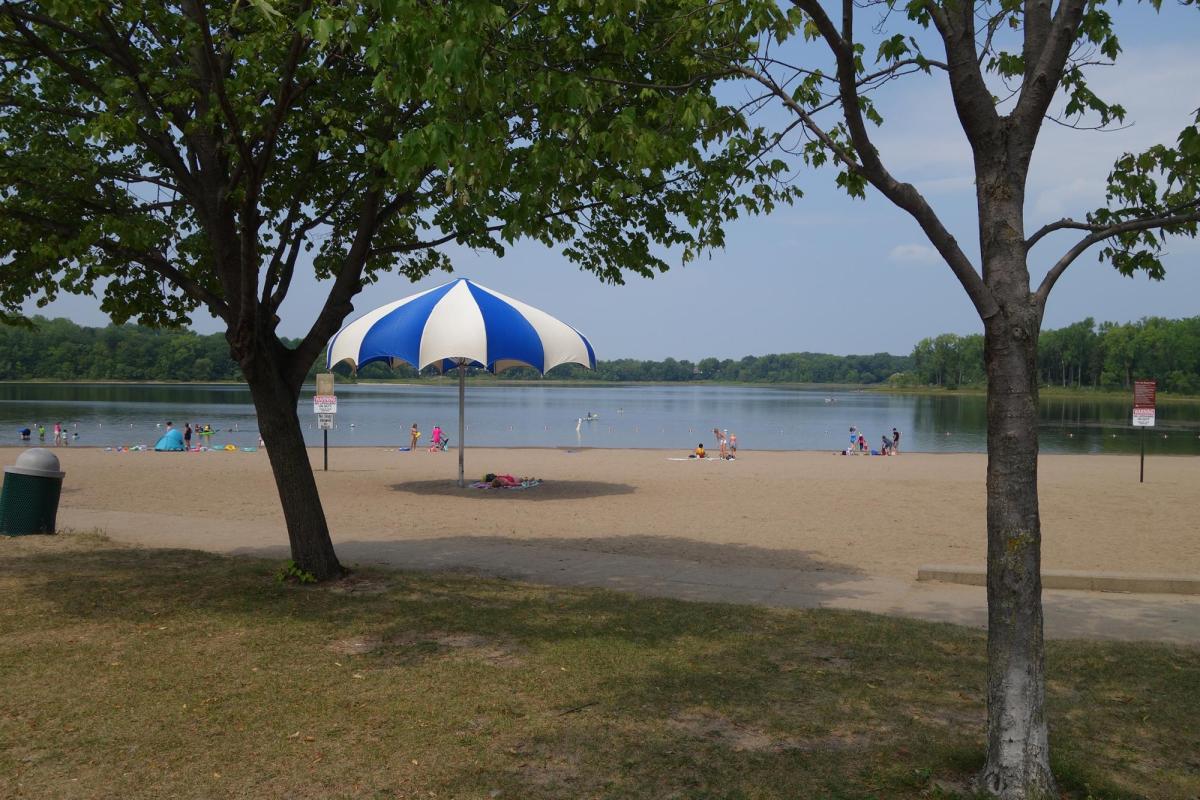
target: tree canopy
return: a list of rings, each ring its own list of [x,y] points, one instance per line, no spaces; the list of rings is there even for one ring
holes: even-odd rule
[[[564,254],[608,282],[665,268],[672,247],[684,258],[723,241],[720,223],[738,208],[767,209],[771,193],[737,193],[729,185],[770,178],[781,166],[753,158],[768,142],[703,90],[706,73],[690,50],[698,40],[713,48],[744,49],[751,41],[732,20],[740,12],[696,1],[502,4],[469,0],[446,5],[404,0],[350,4],[327,1],[233,3],[186,0],[179,5],[83,1],[76,3],[5,2],[0,5],[0,120],[5,134],[0,145],[0,251],[6,263],[0,305],[13,314],[30,295],[47,300],[62,291],[98,294],[113,320],[182,325],[200,303],[233,328],[256,316],[272,330],[297,270],[306,263],[331,283],[326,308],[297,348],[305,369],[340,322],[358,288],[392,267],[413,278],[451,265],[439,246],[451,242],[500,253],[522,235],[562,246]]]

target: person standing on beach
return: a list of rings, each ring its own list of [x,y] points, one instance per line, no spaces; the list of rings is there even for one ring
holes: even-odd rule
[[[191,451],[191,442],[193,430],[189,422],[185,423],[185,427],[183,435],[185,447],[185,451]]]
[[[851,425],[849,428],[849,447],[847,451],[850,454],[855,454],[858,450],[857,443],[858,445],[858,433],[855,425]]]
[[[892,432],[892,454],[899,454],[900,450],[899,448],[900,444],[900,433],[896,427],[893,427]]]
[[[46,429],[44,425],[39,423],[35,423],[35,427],[38,433],[40,441],[44,442],[46,435]]]
[[[729,449],[729,458],[731,459],[736,458],[737,448],[737,439],[736,434],[726,432],[726,436]]]
[[[415,451],[417,448],[417,444],[421,434],[420,433],[417,423],[414,422],[411,427],[410,432],[410,451]]]
[[[435,452],[441,444],[441,430],[440,426],[435,424],[431,432],[431,441],[430,452]]]
[[[57,446],[61,445],[62,441],[62,426],[61,422],[56,422],[53,429],[54,439],[54,445]]]
[[[725,436],[719,428],[714,428],[713,431],[717,444],[720,458],[724,459],[727,453],[727,441]]]

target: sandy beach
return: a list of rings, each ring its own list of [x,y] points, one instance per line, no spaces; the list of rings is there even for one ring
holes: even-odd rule
[[[405,541],[442,539],[535,544],[575,550],[682,558],[703,564],[836,571],[912,579],[921,564],[983,565],[985,556],[983,454],[905,454],[892,458],[844,457],[812,452],[746,452],[736,462],[672,460],[683,453],[649,450],[469,449],[466,456],[469,479],[490,471],[542,478],[543,485],[525,491],[457,489],[457,454],[375,448],[331,449],[329,473],[320,471],[320,450],[310,451],[335,543]],[[253,550],[287,545],[281,512],[266,453],[117,453],[97,449],[63,448],[56,451],[66,472],[59,524],[77,530],[101,529],[117,539],[159,546],[185,546],[224,551]],[[1200,459],[1159,457],[1147,461],[1147,482],[1139,485],[1136,456],[1042,456],[1040,474],[1045,568],[1187,575],[1200,573]],[[5,449],[5,463],[11,463],[17,451]]]

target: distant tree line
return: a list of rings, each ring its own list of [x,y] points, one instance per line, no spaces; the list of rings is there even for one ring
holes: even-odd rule
[[[595,371],[575,366],[562,366],[553,372],[554,378],[617,382],[698,382],[702,381],[768,383],[871,384],[884,382],[891,376],[911,368],[911,358],[884,353],[842,356],[806,352],[744,357],[738,360],[706,358],[696,362],[668,358],[662,361],[627,359],[598,361]],[[537,376],[532,370],[513,370],[500,376],[519,380]]]
[[[1038,372],[1043,386],[1102,388],[1130,388],[1136,378],[1156,378],[1162,391],[1190,394],[1200,393],[1200,317],[1173,320],[1157,317],[1148,317],[1136,322],[1122,324],[1110,322],[1097,324],[1090,318],[1062,328],[1042,331],[1039,343]],[[891,378],[893,385],[927,385],[948,387],[981,386],[985,383],[982,335],[944,334],[919,341],[912,353],[912,366],[909,371]]]
[[[68,319],[33,318],[34,327],[0,326],[0,380],[92,380],[241,381],[240,373],[221,334],[202,335],[186,330],[164,330],[128,325],[99,328],[79,326]],[[807,352],[744,357],[740,359],[662,360],[618,359],[598,362],[596,371],[565,365],[550,373],[554,379],[611,382],[694,382],[805,383],[961,387],[984,385],[983,336],[945,334],[921,340],[907,357],[886,354],[840,356]],[[1135,378],[1156,377],[1163,391],[1200,394],[1200,317],[1176,320],[1153,317],[1130,323],[1096,323],[1090,318],[1063,328],[1043,331],[1039,349],[1039,372],[1043,385],[1102,388],[1128,388]],[[371,364],[359,371],[358,380],[402,379],[418,377],[412,367]],[[497,376],[499,380],[532,380],[540,377],[532,369],[514,369]],[[355,380],[344,366],[337,369],[343,380]],[[313,375],[324,368],[320,360],[312,368]]]
[[[228,344],[222,334],[202,335],[186,330],[166,330],[128,325],[99,328],[79,326],[68,319],[49,319],[35,316],[32,328],[0,326],[0,380],[46,379],[59,380],[159,380],[208,381],[241,380],[240,368],[229,356]]]
[[[226,340],[222,334],[201,335],[188,330],[164,330],[128,325],[99,328],[79,326],[70,320],[34,317],[32,327],[0,326],[0,380],[145,380],[190,381],[241,380],[239,368],[229,355]],[[662,361],[627,359],[600,361],[595,371],[567,365],[553,370],[553,379],[622,382],[679,382],[710,381],[874,384],[912,367],[911,358],[883,353],[866,356],[839,356],[815,353],[796,353],[745,357],[738,360],[709,358],[696,362],[668,358]],[[402,364],[394,369],[379,363],[366,366],[357,375],[359,380],[415,378],[418,372]],[[540,377],[532,369],[513,369],[498,377],[502,380],[528,380]],[[351,379],[346,366],[336,369],[344,379]],[[323,369],[323,360],[313,364],[312,375]]]

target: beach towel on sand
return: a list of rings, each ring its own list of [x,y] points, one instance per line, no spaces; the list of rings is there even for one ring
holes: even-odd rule
[[[513,479],[512,482],[501,482],[501,486],[495,486],[491,481],[482,481],[471,484],[471,488],[482,489],[506,489],[521,490],[536,487],[543,482],[539,479],[528,479],[520,481]]]

